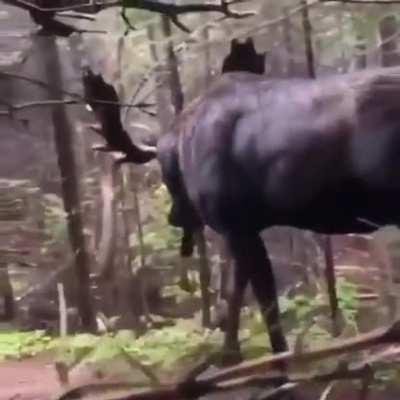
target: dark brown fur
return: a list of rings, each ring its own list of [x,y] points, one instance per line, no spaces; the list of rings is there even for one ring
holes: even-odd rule
[[[232,299],[231,310],[239,311],[245,285],[250,283],[263,312],[267,324],[273,350],[277,352],[287,349],[280,323],[275,284],[270,261],[259,234],[265,228],[284,225],[330,234],[371,232],[386,224],[400,225],[400,67],[367,71],[314,80],[307,79],[273,80],[250,73],[226,73],[202,95],[188,106],[158,143],[157,155],[162,169],[163,179],[171,194],[173,205],[170,221],[190,233],[207,224],[226,238],[237,265],[236,272],[237,291]],[[228,329],[226,348],[239,350],[236,318]],[[142,163],[146,156],[139,154],[135,161],[134,156],[129,161]]]

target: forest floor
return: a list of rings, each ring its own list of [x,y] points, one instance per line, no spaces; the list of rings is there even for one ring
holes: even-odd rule
[[[62,393],[63,389],[58,379],[51,354],[45,354],[18,361],[5,361],[0,363],[0,400],[51,400],[58,394]],[[344,387],[335,389],[328,398],[331,400],[355,400],[359,398],[359,394],[356,390]],[[400,396],[399,390],[391,389],[374,391],[370,392],[369,400],[398,400]],[[90,372],[80,370],[78,374],[73,374],[69,377],[71,386],[75,386],[87,383],[93,383],[97,381]],[[300,400],[318,399],[321,388],[306,388],[298,393]],[[234,394],[219,394],[210,396],[209,400],[243,399],[243,391],[237,398]],[[100,381],[104,382],[108,378],[104,378]]]
[[[0,363],[0,400],[15,400],[19,399],[28,400],[50,399],[55,393],[60,391],[61,387],[58,381],[56,372],[51,359],[50,355],[44,355],[18,361],[5,361]]]
[[[65,390],[60,383],[54,365],[54,357],[50,354],[43,354],[37,356],[25,359],[19,361],[11,360],[0,362],[0,400],[48,400],[53,399],[56,395],[61,393]],[[80,369],[78,374],[70,374],[70,382],[71,386],[76,386],[88,383],[98,382],[89,369],[85,371]]]

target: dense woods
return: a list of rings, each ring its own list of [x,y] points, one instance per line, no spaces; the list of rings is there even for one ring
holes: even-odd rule
[[[159,399],[198,398],[221,400],[228,396],[243,399],[263,398],[324,399],[396,399],[400,393],[399,358],[399,230],[393,226],[376,226],[380,230],[363,234],[327,235],[286,226],[273,227],[261,232],[271,259],[288,351],[275,355],[252,289],[245,288],[243,306],[237,298],[241,321],[231,322],[228,304],[232,298],[234,275],[232,252],[222,236],[208,226],[194,234],[171,223],[171,197],[156,159],[140,165],[131,162],[136,155],[131,142],[150,153],[175,120],[229,71],[249,71],[272,79],[314,79],[399,65],[400,1],[263,0],[201,1],[189,0],[95,1],[73,0],[0,0],[0,398],[102,398]],[[229,359],[226,335],[234,327],[242,352]],[[23,376],[27,383],[11,383],[8,372]],[[48,363],[55,376],[45,375]],[[74,393],[71,387],[88,385]],[[33,370],[39,374],[33,386]],[[275,119],[288,119],[284,112]]]

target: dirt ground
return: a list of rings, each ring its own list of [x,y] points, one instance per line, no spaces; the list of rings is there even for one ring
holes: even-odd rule
[[[65,390],[59,382],[51,355],[43,355],[19,361],[8,361],[0,362],[0,400],[49,400],[54,398],[57,394],[61,393]],[[70,378],[70,385],[74,386],[91,382],[95,382],[96,380],[89,370],[84,370],[80,369],[78,373],[71,373]]]
[[[37,400],[48,399],[56,393],[60,391],[61,388],[58,382],[56,372],[50,358],[51,357],[42,356],[20,361],[6,361],[0,363],[0,400],[20,399],[27,400]]]
[[[0,400],[50,400],[65,390],[59,383],[51,355],[43,355],[19,361],[8,361],[0,363]],[[90,370],[81,369],[70,375],[70,382],[71,386],[75,386],[91,382],[100,382],[94,376]],[[367,400],[396,400],[400,399],[400,390],[392,388],[384,391],[373,390]],[[346,388],[333,391],[329,397],[328,395],[329,400],[359,400],[359,394],[357,390]],[[303,388],[298,394],[300,400],[318,399],[321,392],[321,388]],[[241,397],[236,397],[232,394],[218,394],[207,397],[211,400],[240,399],[243,395],[237,394]],[[102,381],[108,381],[107,377],[103,377]],[[115,380],[115,376],[109,380]]]
[[[54,398],[69,388],[91,383],[130,381],[137,379],[143,382],[144,375],[129,365],[125,359],[117,359],[107,363],[107,368],[103,369],[83,363],[72,369],[69,374],[69,383],[68,387],[60,385],[54,363],[54,354],[43,354],[41,355],[19,361],[8,361],[0,362],[0,400],[49,400]]]

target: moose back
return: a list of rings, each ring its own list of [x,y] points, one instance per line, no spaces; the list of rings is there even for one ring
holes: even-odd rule
[[[203,222],[222,234],[250,235],[272,225],[286,225],[327,233],[369,232],[387,224],[397,224],[400,219],[398,209],[400,189],[400,69],[392,68],[315,80],[270,80],[253,74],[235,73],[225,75],[203,96],[189,106],[176,120],[170,132],[162,137],[158,145],[158,155],[164,178],[173,198],[173,220],[179,225],[194,227]]]

